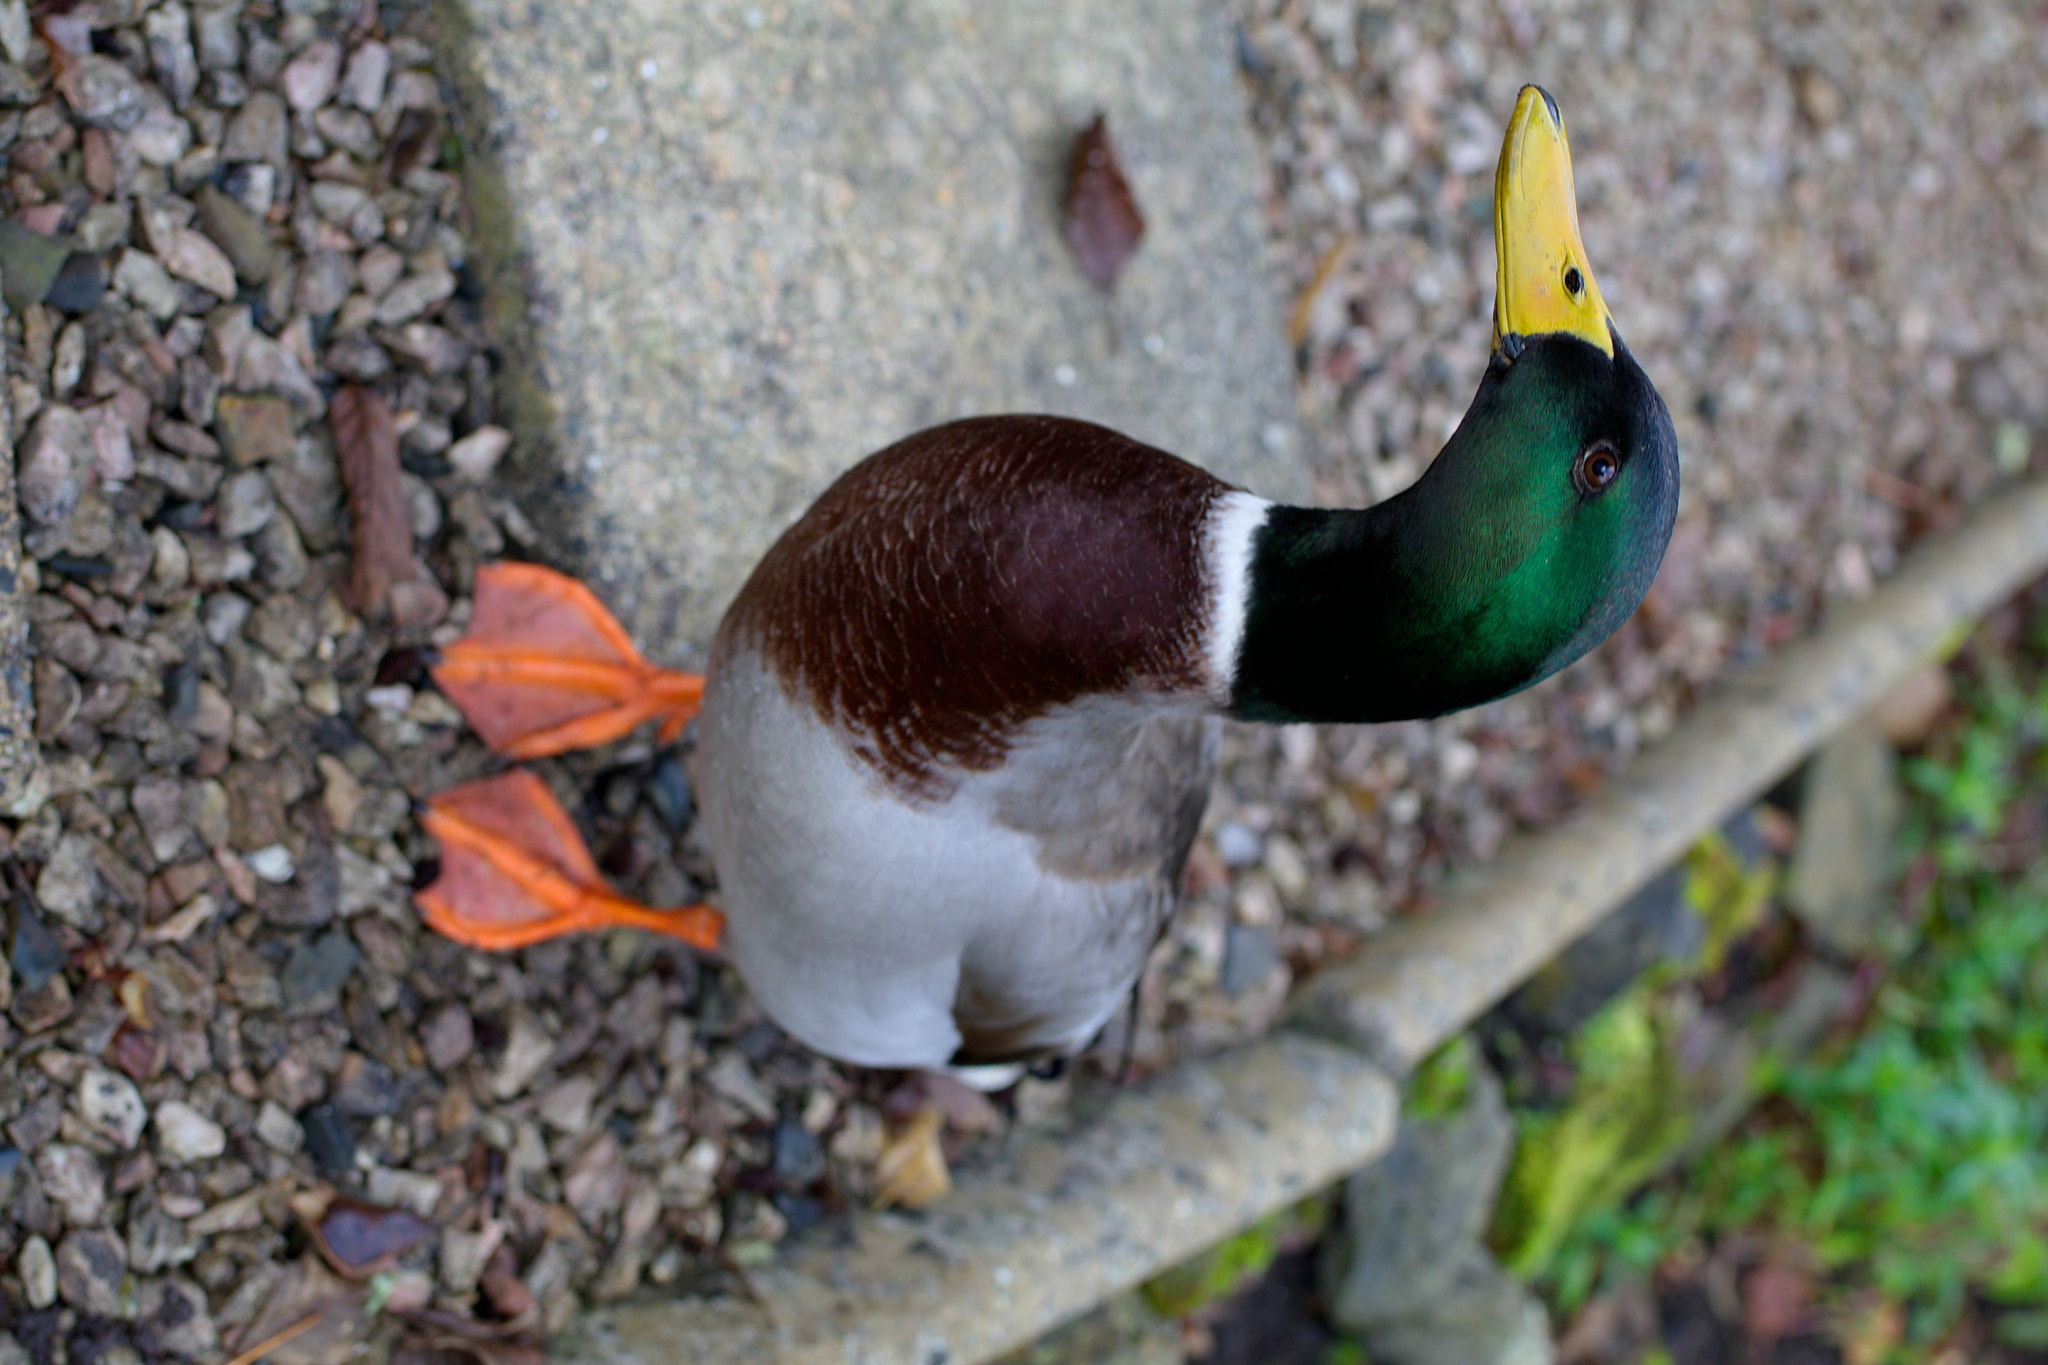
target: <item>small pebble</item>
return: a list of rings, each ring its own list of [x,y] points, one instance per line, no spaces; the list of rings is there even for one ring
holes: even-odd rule
[[[87,1072],[77,1086],[75,1101],[81,1115],[92,1128],[124,1150],[135,1147],[149,1119],[149,1113],[133,1081],[115,1072],[95,1069]]]
[[[49,1244],[39,1235],[31,1234],[17,1253],[16,1269],[22,1281],[24,1296],[32,1309],[40,1310],[50,1307],[56,1300],[58,1289],[56,1263]]]
[[[306,1108],[299,1117],[307,1151],[318,1170],[330,1177],[342,1175],[353,1169],[356,1146],[355,1132],[349,1120],[331,1103],[321,1102]]]
[[[165,1159],[176,1164],[189,1164],[220,1156],[226,1148],[226,1134],[222,1126],[182,1101],[168,1100],[159,1105],[154,1116],[158,1134],[157,1149]]]
[[[1264,854],[1264,842],[1258,834],[1242,824],[1232,821],[1218,825],[1215,836],[1217,855],[1227,867],[1247,867],[1260,863]]]
[[[263,880],[276,884],[281,884],[290,881],[296,870],[295,862],[289,849],[281,844],[272,844],[244,855],[244,860],[250,871]]]

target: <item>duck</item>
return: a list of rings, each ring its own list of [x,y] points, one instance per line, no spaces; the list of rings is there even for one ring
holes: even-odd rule
[[[1534,84],[1519,91],[1493,188],[1497,275],[1490,357],[1470,406],[1437,457],[1405,492],[1363,509],[1276,504],[1140,441],[1083,420],[1019,414],[964,418],[906,437],[849,468],[766,552],[718,625],[701,678],[654,668],[583,585],[531,565],[480,571],[470,632],[435,663],[435,680],[498,749],[523,758],[610,740],[653,718],[668,739],[695,714],[694,786],[719,904],[651,912],[609,892],[542,783],[516,771],[435,799],[424,818],[444,845],[443,877],[419,898],[430,925],[462,941],[502,949],[577,930],[629,923],[724,952],[770,1019],[817,1053],[863,1067],[948,1074],[991,1087],[1088,1046],[1129,996],[1164,928],[1217,771],[1221,721],[1375,723],[1436,717],[1527,689],[1587,654],[1636,611],[1673,532],[1679,489],[1678,448],[1667,406],[1620,337],[1582,244],[1566,129],[1555,99]]]

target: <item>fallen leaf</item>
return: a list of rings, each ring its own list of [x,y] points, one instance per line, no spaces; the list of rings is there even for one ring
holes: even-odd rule
[[[940,1139],[943,1118],[935,1108],[921,1108],[901,1123],[890,1123],[876,1168],[876,1202],[880,1207],[895,1204],[914,1209],[932,1203],[950,1191],[951,1182]]]
[[[150,1078],[157,1073],[167,1052],[167,1045],[156,1035],[124,1019],[102,1055],[133,1080],[140,1082]]]
[[[536,1309],[535,1299],[518,1275],[515,1257],[510,1246],[501,1244],[492,1255],[479,1279],[479,1287],[493,1309],[501,1318],[515,1322],[523,1320]]]
[[[315,1247],[337,1272],[351,1280],[362,1280],[391,1267],[403,1253],[432,1233],[434,1226],[406,1210],[385,1208],[338,1196],[330,1202],[322,1215],[308,1224]]]
[[[374,389],[352,384],[339,389],[329,403],[328,416],[351,521],[353,555],[349,583],[354,609],[361,615],[375,617],[390,613],[401,627],[425,623],[417,618],[432,611],[431,597],[440,593],[420,571],[413,550],[411,516],[400,476],[397,427],[389,405]],[[432,589],[429,596],[411,586],[423,582]],[[394,603],[394,589],[407,588]]]
[[[272,1346],[261,1357],[267,1365],[343,1365],[361,1357],[367,1335],[366,1288],[337,1278],[316,1256],[307,1254],[287,1267],[254,1319],[242,1329],[234,1343],[247,1342],[252,1346],[295,1333]],[[317,1319],[310,1328],[301,1326],[309,1316]]]
[[[1111,291],[1122,268],[1136,249],[1145,231],[1145,222],[1117,161],[1106,127],[1106,116],[1098,112],[1090,126],[1077,137],[1070,160],[1065,205],[1065,234],[1084,275],[1104,291]]]

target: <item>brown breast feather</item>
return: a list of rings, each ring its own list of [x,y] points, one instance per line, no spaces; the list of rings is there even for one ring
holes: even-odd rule
[[[1129,691],[1190,692],[1203,687],[1202,636],[1210,589],[1201,540],[1205,514],[1228,486],[1191,464],[1093,424],[1041,415],[966,419],[918,433],[870,457],[836,481],[768,552],[737,597],[720,628],[713,656],[743,641],[757,648],[789,694],[846,728],[858,753],[903,794],[939,801],[951,791],[955,774],[999,765],[1016,726],[1059,705],[1091,695]]]

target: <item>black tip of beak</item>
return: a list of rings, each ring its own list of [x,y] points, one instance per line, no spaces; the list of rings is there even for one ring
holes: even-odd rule
[[[1549,115],[1554,125],[1561,130],[1563,126],[1562,115],[1554,98],[1547,90],[1540,86],[1533,86],[1543,100]]]

